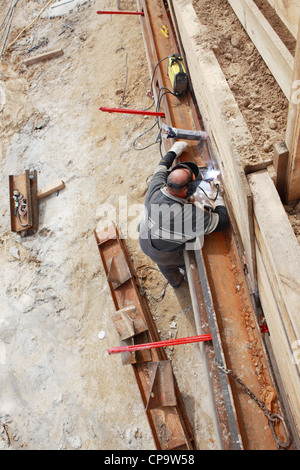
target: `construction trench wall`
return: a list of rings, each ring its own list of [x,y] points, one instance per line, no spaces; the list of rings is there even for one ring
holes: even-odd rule
[[[278,156],[281,144],[275,149],[273,162],[262,160],[252,167],[243,165],[243,158],[246,148],[251,147],[259,156],[259,151],[226,80],[214,53],[207,41],[206,27],[202,24],[193,7],[193,2],[185,0],[173,0],[168,2],[174,23],[180,34],[184,54],[197,103],[204,122],[205,130],[210,134],[214,147],[215,157],[222,174],[228,206],[240,240],[240,245],[248,271],[250,288],[259,299],[270,333],[266,343],[276,375],[297,446],[300,446],[300,365],[298,355],[300,332],[300,248],[275,185],[277,176],[273,164],[278,166]],[[288,98],[291,97],[294,60],[276,33],[252,1],[228,1],[244,26],[249,29],[249,34],[275,78]],[[282,2],[272,2],[279,7]]]

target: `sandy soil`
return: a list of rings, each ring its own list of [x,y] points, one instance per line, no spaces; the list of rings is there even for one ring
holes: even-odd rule
[[[14,449],[149,449],[155,448],[131,366],[122,366],[120,356],[108,356],[107,349],[119,345],[118,335],[110,319],[114,309],[93,232],[105,224],[107,215],[103,211],[104,203],[114,207],[119,218],[119,197],[126,197],[131,213],[127,222],[136,228],[139,212],[131,204],[143,204],[147,186],[146,181],[160,159],[158,144],[140,152],[133,149],[133,142],[141,133],[153,125],[152,118],[109,114],[99,112],[99,106],[146,108],[153,102],[147,95],[149,74],[138,18],[99,16],[95,12],[102,9],[115,9],[117,3],[99,0],[84,2],[80,8],[62,17],[41,19],[20,38],[2,59],[0,84],[6,95],[6,104],[1,115],[1,198],[4,202],[1,220],[0,271],[0,365],[1,383],[0,420],[0,447]],[[201,360],[198,345],[168,350],[195,434],[199,448],[212,449],[217,445],[201,369]],[[65,180],[66,188],[58,194],[54,194],[39,202],[39,230],[35,235],[23,238],[10,230],[8,176],[23,173],[28,167],[38,170],[38,185],[40,189],[59,180]],[[177,294],[168,286],[162,302],[149,301],[162,339],[196,334],[188,287],[184,285]],[[46,2],[42,1],[21,2],[16,10],[10,40],[29,24]],[[136,237],[132,236],[126,241],[136,269],[139,275],[149,262],[140,251]],[[26,67],[21,62],[30,55],[63,48],[64,56]],[[161,292],[165,282],[160,273],[153,271],[145,279],[146,290],[156,295]],[[155,141],[157,128],[136,142],[137,149]],[[26,51],[46,39],[48,43],[32,53]],[[120,2],[122,9],[134,9],[135,2]],[[69,28],[62,33],[66,25],[75,20],[74,31]],[[100,331],[105,333],[104,340],[97,337]]]

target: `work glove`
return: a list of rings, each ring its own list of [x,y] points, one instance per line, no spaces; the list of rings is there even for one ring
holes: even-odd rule
[[[170,151],[175,152],[177,157],[183,153],[186,149],[188,146],[187,142],[179,141],[178,142],[174,142],[176,143],[171,147]]]

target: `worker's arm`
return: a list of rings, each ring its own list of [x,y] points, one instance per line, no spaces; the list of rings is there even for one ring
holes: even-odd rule
[[[222,196],[219,191],[213,205],[213,209],[207,213],[204,219],[205,221],[205,235],[213,232],[218,231],[224,230],[227,226],[229,221],[228,217],[228,213]],[[191,200],[195,207],[195,217],[198,218],[201,216],[201,211],[205,210],[204,209],[203,204],[203,200],[200,193],[197,190],[192,197]],[[206,193],[210,194],[209,189],[209,183],[206,189]],[[211,197],[214,197],[213,193]]]

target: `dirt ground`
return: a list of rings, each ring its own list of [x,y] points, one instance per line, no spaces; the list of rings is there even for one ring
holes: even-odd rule
[[[120,205],[127,196],[129,236],[126,241],[137,273],[141,274],[146,266],[153,266],[139,249],[135,230],[147,188],[147,181],[160,159],[158,144],[137,151],[156,140],[157,128],[140,137],[155,122],[148,117],[102,113],[98,107],[148,108],[152,103],[148,95],[149,74],[139,21],[136,17],[109,17],[95,14],[97,10],[114,9],[119,2],[121,9],[136,9],[136,1],[81,0],[81,5],[69,13],[54,18],[44,15],[3,55],[0,67],[0,86],[5,95],[5,105],[0,115],[1,135],[0,196],[4,202],[1,219],[0,266],[0,449],[87,449],[126,450],[155,448],[131,366],[122,366],[120,356],[108,356],[107,349],[120,343],[111,319],[114,308],[93,232],[102,228],[108,217],[104,207],[116,210],[109,215],[120,222]],[[213,450],[218,446],[199,345],[186,345],[167,350],[195,435],[198,448]],[[39,201],[39,229],[35,235],[23,238],[10,230],[8,176],[23,173],[28,167],[38,171],[38,188],[43,188],[59,180],[65,181],[66,189]],[[262,149],[267,139],[271,144],[283,138],[287,104],[277,89],[278,100],[266,92],[266,80],[253,81],[253,90],[246,93],[251,101],[244,111]],[[168,286],[164,297],[159,303],[149,297],[149,304],[162,339],[196,335],[191,301],[187,285],[183,285],[176,293]],[[248,56],[251,45],[244,36],[239,48],[230,47],[228,37],[226,49],[216,35],[216,50],[224,67],[231,71],[232,88],[240,86],[243,69],[239,59]],[[9,42],[30,23],[46,4],[46,0],[19,0],[12,25]],[[211,14],[218,15],[219,28],[231,25],[243,36],[243,31],[229,10],[222,10],[222,0],[202,1],[193,2],[207,23]],[[144,280],[145,288],[155,296],[160,295],[165,280],[157,271],[151,271]],[[22,64],[23,60],[33,55],[60,48],[65,52],[62,56],[29,66]],[[11,0],[3,0],[0,15],[7,11]],[[253,49],[253,63],[259,70],[262,66]],[[247,111],[258,102],[262,107],[253,114]],[[270,119],[276,120],[277,129],[270,129]],[[269,88],[274,89],[272,77],[268,74]],[[43,44],[34,52],[27,51],[38,44]],[[63,29],[73,21],[72,28]]]

